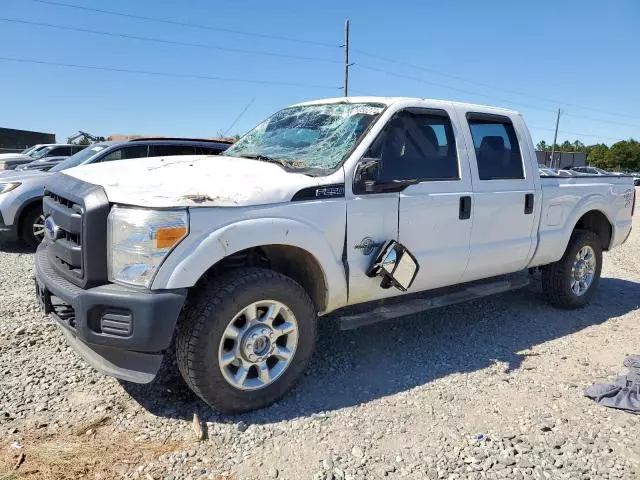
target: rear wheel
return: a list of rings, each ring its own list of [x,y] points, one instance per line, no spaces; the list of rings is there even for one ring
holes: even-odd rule
[[[188,307],[178,329],[177,342],[177,359],[181,374],[191,389],[212,407],[225,412],[241,412],[268,406],[286,394],[295,383],[305,368],[313,350],[315,340],[316,314],[312,302],[303,288],[290,278],[271,270],[255,268],[242,268],[224,275],[202,288]]]
[[[568,309],[579,308],[589,303],[595,293],[600,278],[602,263],[602,247],[599,237],[592,232],[584,230],[575,230],[572,235],[564,255],[559,261],[542,268],[542,281],[543,289],[549,300],[556,307]]]
[[[23,240],[31,247],[35,249],[41,242],[44,238],[45,232],[45,218],[41,206],[34,206],[23,217],[21,224],[21,235]]]

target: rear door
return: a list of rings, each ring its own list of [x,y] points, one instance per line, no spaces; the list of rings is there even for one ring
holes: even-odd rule
[[[470,246],[470,258],[462,281],[469,281],[522,270],[528,263],[535,249],[535,238],[540,199],[540,191],[536,190],[535,173],[528,167],[534,163],[528,156],[533,150],[524,122],[518,117],[516,126],[510,117],[461,109],[460,114],[471,156],[476,158],[471,163],[473,190],[473,223]]]

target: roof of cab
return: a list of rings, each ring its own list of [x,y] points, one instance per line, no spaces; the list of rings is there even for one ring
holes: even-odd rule
[[[397,103],[412,102],[427,102],[435,104],[450,104],[465,108],[470,108],[497,113],[497,114],[520,115],[519,111],[494,106],[473,104],[469,103],[445,100],[434,99],[414,97],[393,97],[371,96],[351,96],[349,97],[340,97],[320,99],[295,104],[294,106],[334,103],[381,103],[387,106]]]

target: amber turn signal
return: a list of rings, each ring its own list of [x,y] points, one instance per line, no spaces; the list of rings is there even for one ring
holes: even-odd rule
[[[167,227],[159,228],[156,233],[156,243],[155,247],[158,249],[163,249],[170,248],[177,244],[187,233],[187,228],[183,226],[179,227]]]

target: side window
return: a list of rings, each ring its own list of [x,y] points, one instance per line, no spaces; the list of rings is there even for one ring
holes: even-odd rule
[[[84,145],[81,145],[77,146],[71,147],[71,153],[72,155],[78,152],[83,150],[83,149],[87,147]]]
[[[46,155],[46,157],[61,156],[70,156],[71,154],[71,147],[53,147]]]
[[[197,147],[197,154],[208,155],[217,155],[223,151],[221,148],[215,147]]]
[[[195,147],[190,145],[156,145],[151,147],[152,149],[150,156],[164,156],[187,155],[194,155],[196,152]]]
[[[523,163],[514,128],[508,119],[503,120],[475,119],[471,116],[469,124],[474,144],[480,180],[513,179],[524,179]]]
[[[450,120],[445,111],[437,111],[437,114],[404,111],[398,113],[390,120],[376,139],[365,156],[380,159],[381,165],[379,180],[383,182],[391,182],[395,180],[417,180],[424,181],[455,180],[459,179],[459,169],[454,136]]]
[[[147,156],[147,145],[136,145],[134,146],[129,146],[120,148],[111,152],[101,159],[100,162],[105,162],[117,160],[137,158],[143,158]]]

